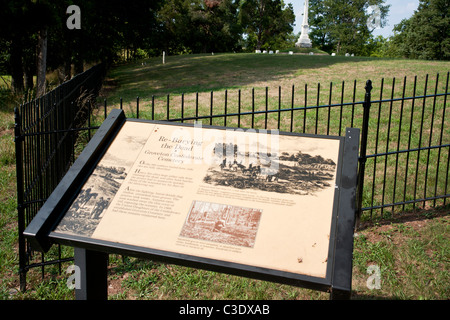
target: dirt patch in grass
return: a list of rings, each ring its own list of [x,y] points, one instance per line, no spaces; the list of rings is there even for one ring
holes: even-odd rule
[[[388,229],[393,226],[397,224],[404,224],[413,227],[419,228],[428,223],[431,219],[443,217],[450,218],[450,209],[447,205],[447,207],[435,208],[421,209],[414,211],[407,212],[403,212],[396,214],[392,217],[388,219],[382,219],[375,221],[363,221],[358,228],[358,231],[362,231],[371,228],[377,228],[378,231],[382,231],[384,229]]]

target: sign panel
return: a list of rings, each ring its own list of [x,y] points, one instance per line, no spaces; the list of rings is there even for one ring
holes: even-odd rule
[[[333,218],[336,214],[336,197],[344,137],[323,137],[280,133],[276,131],[230,129],[126,120],[92,173],[52,233],[60,238],[66,235],[176,253],[322,278],[327,278],[328,260],[333,249]]]

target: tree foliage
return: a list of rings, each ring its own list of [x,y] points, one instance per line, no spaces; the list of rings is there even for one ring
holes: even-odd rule
[[[197,53],[230,51],[237,50],[239,41],[241,34],[241,29],[237,19],[237,14],[239,7],[239,1],[227,0],[167,0],[158,14],[158,20],[161,26],[162,30],[160,41],[163,48],[169,53],[175,53],[192,52]]]
[[[385,24],[389,6],[384,4],[384,0],[309,0],[310,7],[309,22],[311,29],[310,36],[314,44],[324,51],[340,53],[352,53],[360,55],[366,51],[364,47],[372,36],[372,30],[370,30],[367,22],[370,19],[369,6],[377,5],[380,10],[380,25],[382,28]]]
[[[417,10],[411,18],[402,20],[402,22],[394,27],[395,34],[391,40],[390,56],[403,57],[417,59],[446,60],[450,59],[450,0],[420,0],[419,6]]]
[[[257,39],[256,43],[250,42],[250,46],[280,46],[290,36],[295,18],[292,6],[285,6],[282,0],[137,0],[127,2],[122,0],[2,0],[0,6],[0,72],[12,75],[12,84],[15,90],[20,92],[25,88],[33,88],[33,75],[40,74],[44,70],[36,70],[39,66],[54,70],[58,68],[61,82],[84,70],[84,64],[100,62],[111,63],[121,58],[131,58],[142,56],[160,55],[164,49],[168,54],[237,51],[242,49],[244,32],[248,39]],[[69,16],[66,12],[69,5],[77,5],[81,12],[81,29],[70,29],[65,25]],[[36,66],[36,59],[43,51],[38,44],[47,50],[47,59]],[[260,9],[257,20],[252,14]]]
[[[274,48],[275,46],[280,47],[281,43],[286,41],[289,36],[293,31],[293,25],[295,21],[295,17],[292,4],[285,5],[284,1],[280,0],[245,0],[241,2],[240,16],[239,14],[240,21],[248,37],[250,46],[259,50],[264,49]]]

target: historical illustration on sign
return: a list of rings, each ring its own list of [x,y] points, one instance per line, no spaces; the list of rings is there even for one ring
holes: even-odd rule
[[[120,135],[116,139],[116,143],[121,146],[120,150],[112,148],[106,152],[101,161],[94,170],[67,212],[55,231],[84,236],[91,236],[103,216],[103,214],[116,194],[125,179],[130,168],[134,164],[134,159],[140,151],[145,143],[150,131],[146,130],[137,131],[139,124],[136,126],[125,126],[122,130]]]
[[[185,237],[216,242],[225,244],[249,247],[253,247],[255,242],[258,227],[262,212],[260,209],[247,208],[221,204],[198,201],[194,201],[182,229],[180,236]]]
[[[110,167],[98,165],[90,177],[86,187],[82,189],[63,219],[59,225],[57,231],[87,236],[92,235],[100,220],[104,212],[115,195],[126,176],[125,167]]]
[[[214,152],[216,156],[222,157],[222,160],[216,162],[217,164],[210,167],[207,174],[204,179],[204,182],[214,185],[228,186],[241,189],[256,189],[280,193],[301,194],[305,195],[309,194],[313,194],[317,191],[330,186],[334,177],[336,167],[336,163],[331,159],[325,159],[319,155],[313,156],[300,150],[294,153],[284,152],[274,158],[271,154],[245,151],[240,150],[237,144],[222,144],[216,145]]]

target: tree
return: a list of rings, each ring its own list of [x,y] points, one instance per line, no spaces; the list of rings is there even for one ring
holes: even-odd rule
[[[241,2],[240,11],[240,21],[248,37],[250,44],[255,46],[258,51],[263,48],[268,49],[276,43],[279,42],[279,37],[287,39],[293,30],[293,25],[295,21],[295,17],[292,4],[287,5],[281,0],[245,0]]]
[[[14,92],[21,92],[24,88],[24,79],[23,72],[24,68],[22,59],[24,52],[24,47],[29,37],[25,22],[29,19],[30,15],[29,7],[31,2],[26,2],[18,0],[7,1],[0,2],[0,37],[9,47],[6,54],[9,56],[9,62],[7,65],[7,70],[11,75],[12,80],[11,85]]]
[[[420,0],[418,9],[411,18],[402,20],[402,22],[394,27],[394,36],[390,39],[395,48],[394,55],[404,57],[416,59],[446,60],[450,59],[450,0]]]
[[[159,29],[157,23],[156,15],[164,0],[135,0],[127,3],[122,0],[77,0],[76,4],[81,8],[81,29],[69,30],[65,22],[69,17],[66,12],[69,5],[74,4],[73,0],[52,1],[48,0],[11,0],[0,2],[0,56],[4,71],[12,75],[12,87],[17,92],[33,88],[33,76],[37,76],[39,89],[42,94],[45,87],[45,75],[47,69],[56,69],[62,66],[63,74],[62,79],[69,79],[71,75],[71,66],[74,66],[75,73],[83,72],[85,63],[105,62],[109,63],[113,62],[122,48],[126,48],[134,54],[139,48],[160,45],[157,42]]]
[[[238,50],[237,45],[241,36],[241,28],[237,19],[237,14],[239,6],[239,1],[233,0],[167,0],[165,4],[158,14],[159,20],[162,27],[163,42],[165,47],[165,51],[169,53],[175,53],[192,52],[197,53],[204,52],[220,52]]]
[[[364,46],[372,36],[373,29],[369,29],[368,23],[370,16],[368,10],[370,6],[377,6],[380,10],[380,28],[386,24],[386,19],[389,9],[389,5],[383,5],[385,0],[310,0],[310,19],[309,23],[311,29],[310,36],[314,45],[325,51],[334,51],[339,54],[349,53],[360,54],[364,52]]]

